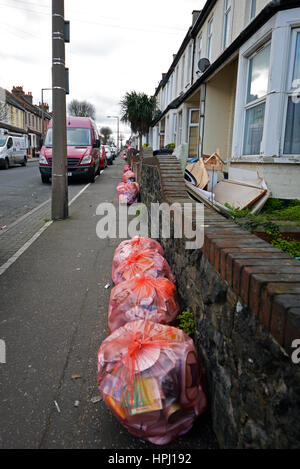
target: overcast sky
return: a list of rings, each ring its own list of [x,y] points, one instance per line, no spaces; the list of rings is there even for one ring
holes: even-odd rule
[[[119,102],[126,92],[134,90],[152,95],[161,78],[161,74],[167,71],[172,62],[172,55],[177,52],[192,21],[192,11],[203,8],[205,0],[112,0],[105,1],[92,0],[65,0],[65,19],[70,20],[71,42],[66,45],[66,65],[70,70],[70,93],[67,97],[67,104],[71,99],[87,100],[95,106],[98,126],[108,125],[116,133],[117,119],[107,119],[108,115],[120,115]],[[51,0],[0,0],[0,86],[10,91],[13,86],[23,86],[26,92],[32,91],[35,105],[40,101],[41,88],[51,87],[51,30]],[[51,105],[51,91],[44,91],[44,100]],[[126,137],[131,133],[125,125],[121,124],[121,130]]]

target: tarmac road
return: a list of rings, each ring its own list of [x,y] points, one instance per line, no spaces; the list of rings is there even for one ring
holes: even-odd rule
[[[51,196],[51,184],[43,184],[41,180],[38,163],[37,161],[28,163],[26,167],[16,165],[11,167],[7,170],[0,170],[0,226],[9,225],[19,218],[50,198]],[[69,199],[75,196],[87,183],[83,181],[73,182],[69,180]]]

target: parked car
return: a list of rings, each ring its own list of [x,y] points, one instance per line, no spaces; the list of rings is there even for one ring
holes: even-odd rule
[[[12,165],[17,164],[21,164],[22,166],[26,166],[27,160],[27,148],[28,144],[27,140],[27,136],[23,135],[15,135],[4,131],[3,133],[0,133],[0,168],[4,169],[8,169]]]
[[[86,179],[90,182],[95,182],[95,176],[100,173],[100,141],[97,126],[91,118],[85,117],[67,117],[67,157],[68,163],[67,172],[68,176],[73,178],[80,177]],[[52,172],[52,128],[53,122],[50,120],[44,144],[40,153],[39,166],[42,182],[48,183]]]
[[[117,151],[115,147],[112,146],[110,147],[113,157],[114,160],[117,155]]]
[[[112,165],[113,163],[113,157],[110,147],[108,145],[104,145],[104,148],[106,153],[106,157],[109,165]]]
[[[104,145],[100,145],[100,167],[101,169],[105,169],[108,165],[108,162]]]

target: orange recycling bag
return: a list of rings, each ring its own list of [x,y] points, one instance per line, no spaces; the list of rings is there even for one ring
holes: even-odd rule
[[[130,315],[135,312],[131,309],[139,306],[139,319],[141,312],[145,312],[143,316],[145,319],[150,318],[156,322],[168,324],[173,324],[180,311],[180,307],[176,287],[171,281],[163,277],[155,278],[147,276],[143,274],[139,274],[129,280],[122,282],[117,285],[112,289],[110,297],[108,315],[108,326],[110,332],[114,330],[127,322]]]
[[[130,181],[126,182],[126,183],[122,182],[117,185],[116,189],[119,201],[121,203],[130,205],[139,201],[139,192],[140,191],[139,184],[135,182]]]
[[[197,417],[205,411],[207,406],[207,401],[203,388],[203,375],[193,341],[180,329],[151,322],[147,320],[138,320],[127,324],[118,329],[103,342],[98,352],[97,378],[99,391],[105,402],[113,413],[125,428],[133,435],[159,445],[164,445],[189,431]]]
[[[127,170],[129,171],[124,172],[122,179],[122,181],[126,183],[126,182],[130,181],[135,182],[135,176],[134,172],[131,171],[131,170]]]
[[[151,249],[156,251],[163,256],[165,256],[165,252],[161,246],[156,240],[149,238],[145,238],[137,236],[131,239],[122,241],[116,249],[114,253],[113,264],[114,269],[124,260],[135,251],[142,249]]]
[[[126,280],[129,280],[140,273],[157,278],[158,277],[167,277],[171,282],[175,283],[175,278],[166,259],[156,251],[151,249],[141,249],[132,253],[122,261],[119,264],[116,268],[113,263],[112,272],[112,281],[116,284]]]

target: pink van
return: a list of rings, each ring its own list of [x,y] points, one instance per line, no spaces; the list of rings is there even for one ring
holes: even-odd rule
[[[67,168],[68,176],[72,178],[81,177],[91,182],[95,182],[95,176],[100,173],[100,143],[99,134],[95,123],[91,118],[85,117],[67,117],[67,152],[68,166]],[[48,183],[51,177],[52,165],[52,119],[49,124],[45,140],[40,153],[39,167],[43,183]]]

